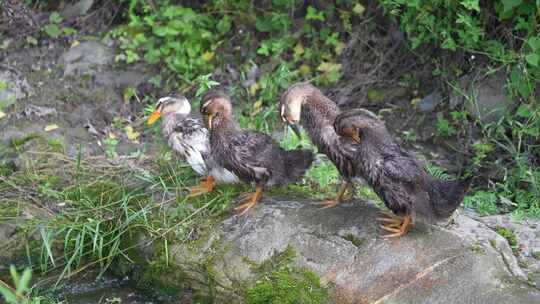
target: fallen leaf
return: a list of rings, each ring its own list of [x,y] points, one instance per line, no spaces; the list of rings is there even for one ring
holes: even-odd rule
[[[250,94],[253,96],[255,96],[257,92],[260,88],[260,84],[256,82],[252,84],[251,83],[250,90]]]
[[[214,53],[212,52],[207,51],[203,53],[202,56],[203,61],[208,62],[214,57]]]
[[[6,116],[6,114],[2,111],[0,111],[0,119]]]
[[[304,48],[302,44],[300,43],[298,43],[294,48],[294,56],[297,57],[298,57],[304,53]]]
[[[311,73],[311,68],[310,66],[306,64],[302,64],[298,69],[301,74],[303,75],[307,75]]]
[[[55,130],[59,128],[59,126],[55,124],[49,124],[51,125],[47,125],[44,129],[45,132],[49,132]]]
[[[135,131],[131,125],[127,125],[125,128],[126,136],[127,134],[128,139],[134,143],[138,144],[140,143],[138,139],[140,135],[140,133]]]
[[[73,41],[70,47],[71,48],[73,48],[79,45],[81,43],[77,40]]]
[[[364,13],[365,9],[365,8],[361,3],[357,3],[353,8],[353,12],[359,15],[362,15]]]
[[[415,108],[417,105],[421,100],[421,98],[413,98],[411,101],[411,106],[412,104]]]
[[[322,62],[317,68],[319,71],[327,73],[327,72],[338,71],[341,69],[341,64],[334,63],[330,62]]]
[[[257,100],[253,105],[253,109],[251,113],[250,114],[251,117],[253,117],[255,116],[262,111],[262,104],[263,104],[262,100]]]
[[[341,55],[341,54],[345,48],[346,46],[346,44],[342,42],[339,42],[335,47],[335,52],[337,55]]]

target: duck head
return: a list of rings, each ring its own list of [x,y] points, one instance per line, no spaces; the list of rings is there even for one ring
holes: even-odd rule
[[[318,89],[311,84],[306,82],[302,82],[293,85],[290,87],[281,95],[279,108],[280,110],[280,115],[282,119],[294,132],[297,136],[301,139],[300,131],[299,130],[297,124],[300,123],[302,107],[307,101],[309,95],[313,94]]]
[[[172,114],[178,114],[189,115],[191,111],[191,106],[187,98],[184,96],[174,93],[164,97],[160,98],[156,104],[156,108],[149,118],[147,122],[148,125],[152,125],[162,116],[166,116]]]
[[[230,119],[232,116],[232,106],[230,98],[226,93],[220,90],[209,90],[203,97],[201,103],[200,111],[203,116],[206,126],[211,131],[217,123],[218,124],[223,118]]]
[[[361,136],[367,132],[378,133],[384,132],[385,128],[381,120],[373,113],[367,110],[361,109],[354,110],[345,112],[337,116],[334,122],[334,128],[336,133],[340,136],[352,139],[357,143],[361,143]]]

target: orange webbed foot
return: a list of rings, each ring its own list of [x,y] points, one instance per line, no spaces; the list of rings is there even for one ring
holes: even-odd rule
[[[208,176],[206,180],[202,182],[197,186],[190,188],[190,192],[187,197],[189,198],[199,196],[207,193],[212,192],[215,186],[215,181],[213,177],[212,176]]]
[[[352,199],[354,193],[353,192],[353,187],[347,182],[343,182],[340,188],[336,197],[334,198],[327,198],[327,200],[323,203],[319,203],[316,205],[322,205],[321,210],[331,208],[345,201]]]
[[[259,186],[257,186],[255,192],[251,193],[247,193],[245,194],[246,198],[242,201],[244,203],[239,206],[238,206],[233,209],[237,212],[240,212],[239,215],[243,215],[246,213],[258,203],[262,197],[263,188]]]
[[[400,217],[385,213],[383,213],[383,217],[376,218],[380,223],[381,221],[380,228],[386,231],[393,232],[390,234],[386,234],[381,237],[386,238],[399,237],[405,235],[409,230],[411,223],[411,219],[410,215],[405,215],[404,217]]]

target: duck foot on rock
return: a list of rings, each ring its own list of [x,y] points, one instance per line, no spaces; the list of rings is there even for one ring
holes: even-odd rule
[[[194,197],[207,193],[212,192],[214,187],[215,187],[215,181],[213,177],[212,176],[208,176],[205,181],[201,182],[198,186],[193,187],[190,189],[190,193],[188,194],[188,198]]]
[[[323,206],[319,209],[326,209],[331,208],[341,203],[352,199],[354,192],[352,185],[351,185],[347,182],[343,182],[340,188],[336,197],[334,198],[327,198],[327,200],[323,203],[317,203],[317,205],[321,205]]]
[[[380,228],[387,231],[392,232],[391,234],[387,234],[382,236],[384,238],[399,237],[405,235],[409,230],[411,223],[411,219],[410,215],[406,215],[402,217],[395,216],[391,214],[386,213],[382,213],[383,217],[376,218],[380,223],[381,221]]]
[[[262,197],[263,187],[259,186],[257,186],[255,192],[251,193],[247,193],[245,194],[246,198],[243,200],[241,205],[233,209],[237,212],[240,212],[239,215],[243,215],[249,210],[255,206],[260,200]]]

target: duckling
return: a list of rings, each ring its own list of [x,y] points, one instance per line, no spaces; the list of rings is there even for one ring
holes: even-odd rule
[[[163,134],[168,140],[169,146],[183,158],[192,168],[196,173],[202,176],[207,176],[205,180],[198,186],[191,188],[189,197],[198,196],[213,191],[216,183],[235,183],[239,181],[238,177],[230,171],[218,165],[211,157],[208,129],[204,125],[200,118],[190,116],[191,110],[191,106],[186,97],[174,93],[159,99],[156,105],[156,109],[151,115],[147,122],[148,125],[152,125],[162,116],[162,130]]]
[[[337,105],[312,84],[305,82],[292,85],[280,96],[280,103],[279,107],[281,117],[292,129],[299,136],[297,124],[300,124],[307,132],[312,141],[321,153],[325,154],[334,164],[337,168],[342,178],[342,183],[335,198],[329,198],[323,205],[323,209],[332,207],[350,198],[354,193],[354,186],[353,182],[360,178],[355,171],[355,166],[347,156],[348,153],[352,153],[353,151],[349,142],[342,139],[334,130],[333,123],[337,115],[341,113]]]
[[[418,218],[430,222],[449,218],[461,203],[470,185],[471,179],[448,181],[439,180],[430,175],[413,155],[401,148],[387,130],[383,122],[373,113],[364,109],[357,109],[337,116],[334,122],[334,127],[337,134],[353,143],[354,147],[354,153],[351,160],[354,164],[357,171],[365,178],[385,204],[398,217],[389,215],[378,220],[382,222],[381,228],[390,232],[392,232],[384,237],[398,237],[407,233],[411,224]]]
[[[210,144],[212,157],[217,163],[238,176],[244,183],[255,183],[255,192],[246,194],[246,199],[234,210],[244,214],[258,203],[262,197],[263,190],[268,187],[285,185],[301,177],[309,168],[313,160],[313,154],[310,150],[299,149],[286,151],[275,144],[269,135],[240,128],[233,116],[233,111],[230,98],[224,92],[217,90],[211,90],[203,98],[201,104],[201,113],[206,116],[205,123],[210,133]]]

